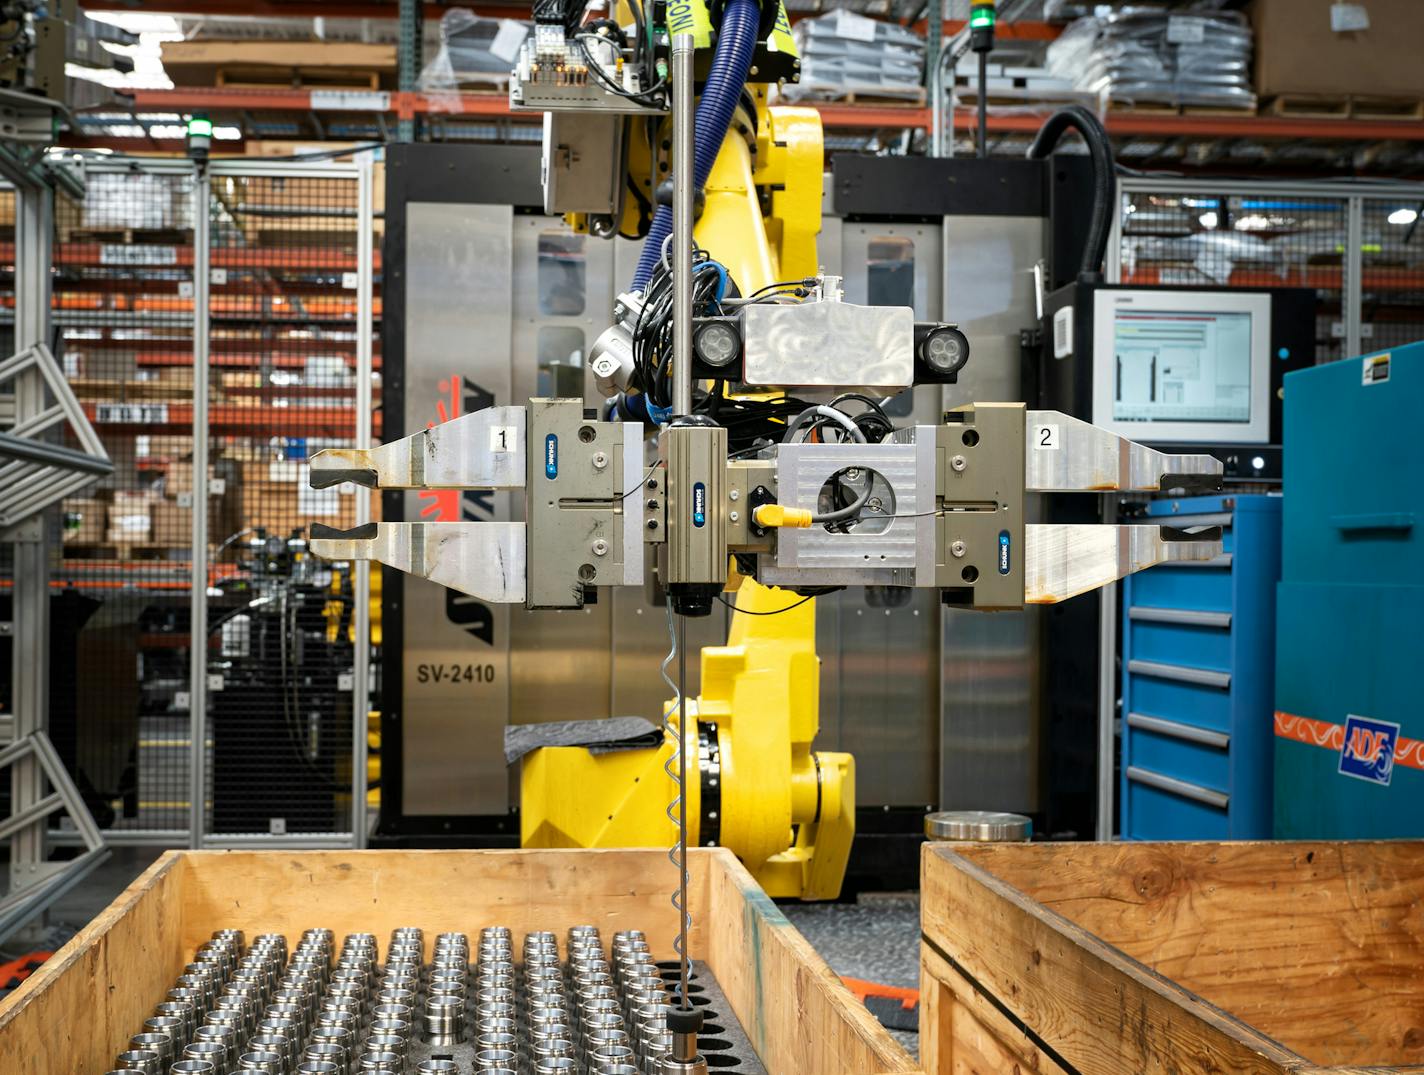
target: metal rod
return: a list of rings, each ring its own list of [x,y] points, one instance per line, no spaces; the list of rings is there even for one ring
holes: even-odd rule
[[[672,368],[673,393],[671,410],[675,416],[690,415],[692,408],[692,260],[695,196],[693,71],[694,39],[693,34],[675,34],[672,45],[673,109],[673,223],[671,260],[674,294],[673,317],[674,342]]]
[[[978,156],[985,159],[988,155],[987,85],[988,79],[987,73],[988,51],[980,51],[978,55],[978,99],[977,103],[978,117]]]
[[[12,694],[15,738],[21,740],[48,727],[50,582],[47,518],[41,513],[10,532],[13,544],[13,601]],[[16,351],[47,341],[50,323],[53,225],[53,191],[41,182],[16,185],[17,232],[15,346]],[[37,824],[21,828],[11,841],[9,890],[13,893],[44,883],[53,870],[47,866],[47,825]],[[23,426],[49,409],[41,371],[33,366],[14,379],[14,426]],[[32,756],[17,760],[11,775],[11,815],[23,814],[43,797],[39,758]]]
[[[935,157],[945,156],[945,67],[942,57],[943,43],[943,0],[927,0],[926,54],[927,88],[930,101],[932,118],[930,156]]]
[[[189,846],[201,849],[206,821],[206,722],[208,637],[207,594],[208,572],[208,510],[209,405],[210,193],[210,180],[205,168],[199,167],[193,187],[193,400],[193,509],[191,513],[191,606],[189,691],[190,707],[190,799]]]
[[[373,264],[374,260],[373,185],[373,165],[369,154],[364,154],[359,162],[357,212],[357,331],[356,372],[357,382],[355,448],[366,451],[372,444]],[[367,846],[367,772],[370,641],[370,562],[361,559],[353,564],[354,632],[352,690],[353,725],[352,812],[353,847],[360,850]],[[370,490],[356,490],[355,521],[358,527],[371,521]]]
[[[679,798],[679,823],[678,840],[682,867],[679,873],[680,900],[683,911],[679,917],[679,933],[681,942],[680,979],[681,990],[679,1007],[690,1008],[688,987],[690,956],[688,950],[687,932],[688,916],[686,912],[688,875],[687,864],[688,847],[687,804],[687,741],[686,678],[686,616],[678,616],[679,639],[678,644],[679,662],[678,683],[679,705],[678,732],[682,748],[679,752],[679,780],[681,791]]]

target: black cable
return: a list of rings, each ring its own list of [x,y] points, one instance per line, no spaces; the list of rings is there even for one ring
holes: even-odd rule
[[[1090,111],[1082,106],[1071,105],[1054,112],[1043,124],[1027,151],[1027,156],[1032,159],[1040,159],[1050,154],[1068,129],[1077,129],[1087,145],[1092,163],[1094,190],[1088,233],[1080,269],[1081,275],[1100,276],[1110,235],[1115,186],[1115,168],[1111,142],[1100,120]]]
[[[814,599],[816,595],[810,595],[803,597],[798,601],[784,608],[771,611],[759,612],[741,609],[726,600],[720,593],[716,595],[717,600],[733,611],[747,615],[760,616],[767,616],[778,615],[792,610]]]
[[[604,36],[590,33],[581,33],[576,36],[589,71],[604,88],[618,96],[637,102],[651,108],[661,107],[661,100],[650,97],[667,86],[666,80],[662,79],[646,89],[639,91],[629,91],[615,83],[607,76],[598,60],[594,56],[587,43],[589,39],[609,44],[617,45]]]

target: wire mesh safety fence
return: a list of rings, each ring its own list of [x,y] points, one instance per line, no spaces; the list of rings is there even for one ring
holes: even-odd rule
[[[338,845],[357,842],[353,801],[365,802],[365,703],[355,702],[369,629],[365,613],[357,614],[352,566],[312,562],[305,549],[313,522],[346,527],[369,514],[365,492],[308,490],[305,459],[320,448],[356,444],[359,405],[370,428],[373,249],[369,165],[288,166],[216,162],[202,180],[187,162],[112,161],[87,169],[85,199],[55,196],[51,345],[115,465],[114,474],[64,502],[51,542],[50,731],[106,837],[117,842],[202,845],[237,836]],[[14,310],[14,256],[0,264],[0,315]],[[0,189],[0,244],[13,236],[13,193]],[[194,556],[194,505],[204,502],[207,537]],[[8,545],[0,543],[0,600],[9,598]],[[0,718],[10,711],[7,658],[0,684]],[[195,772],[204,790],[196,811],[192,791]],[[12,337],[13,316],[3,316],[0,333]],[[206,295],[206,329],[194,334]]]
[[[1285,182],[1122,179],[1114,263],[1110,263],[1110,278],[1125,284],[1243,288],[1304,287],[1315,291],[1317,364],[1424,338],[1424,187],[1362,183],[1291,184]]]
[[[101,828],[183,840],[188,818],[190,592],[194,246],[191,173],[168,171],[96,171],[89,175],[83,200],[57,193],[54,211],[51,337],[66,376],[114,463],[114,473],[62,504],[62,535],[51,556],[50,734]]]
[[[358,393],[358,175],[348,167],[339,174],[255,164],[251,173],[231,168],[212,174],[209,211],[212,290],[210,305],[209,456],[213,482],[227,489],[238,509],[230,525],[209,535],[212,564],[231,578],[209,592],[207,724],[213,741],[205,832],[215,837],[330,837],[334,842],[351,838],[353,817],[353,720],[357,598],[353,566],[315,560],[306,550],[314,523],[346,529],[356,524],[358,491],[350,485],[315,491],[307,485],[308,457],[323,448],[356,446]]]

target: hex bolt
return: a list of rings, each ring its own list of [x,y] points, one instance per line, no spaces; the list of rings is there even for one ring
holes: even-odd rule
[[[730,522],[734,524],[738,522],[740,517],[738,511],[731,511],[728,517]]]
[[[967,459],[962,455],[956,455],[951,458],[950,464],[953,470],[957,472],[963,472],[967,467]]]
[[[593,465],[595,469],[601,470],[606,467],[608,460],[606,453],[602,451],[599,451],[594,453],[591,459]]]
[[[600,557],[607,554],[609,547],[607,541],[603,539],[598,539],[593,542],[592,546],[592,550],[595,555]]]
[[[729,499],[734,502],[740,499],[740,493],[738,489],[734,488],[729,491]]]
[[[964,541],[960,540],[956,540],[951,544],[950,549],[953,556],[957,558],[961,558],[965,556],[967,552],[967,547]]]

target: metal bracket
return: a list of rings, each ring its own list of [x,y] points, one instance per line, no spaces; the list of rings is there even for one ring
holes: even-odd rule
[[[525,486],[525,442],[526,408],[519,406],[489,407],[440,424],[403,439],[371,449],[326,449],[315,454],[310,460],[310,485],[318,490],[349,481],[364,487],[380,489],[513,489]]]
[[[45,344],[34,344],[0,363],[0,386],[30,371],[37,372],[43,385],[56,401],[28,419],[20,420],[0,436],[0,529],[12,528],[80,490],[99,477],[112,473],[113,467],[101,441],[65,379],[57,362]],[[43,441],[41,436],[66,424],[80,443],[82,451]]]
[[[410,522],[379,522],[344,531],[318,524],[311,526],[310,552],[329,560],[373,560],[480,599],[501,603],[523,602],[525,598],[526,558],[525,523],[511,522],[429,523]]]
[[[1166,454],[1057,411],[1029,411],[1026,423],[1025,491],[1032,492],[1094,492],[1182,490],[1186,492],[1212,492],[1222,488],[1222,464],[1207,454]]]
[[[109,855],[103,836],[47,735],[41,731],[36,731],[0,751],[0,770],[32,756],[54,791],[0,821],[0,840],[7,840],[29,827],[47,825],[49,816],[59,810],[67,811],[87,849],[79,857],[66,863],[31,864],[28,877],[19,863],[11,865],[11,892],[0,901],[0,942],[74,886]]]

